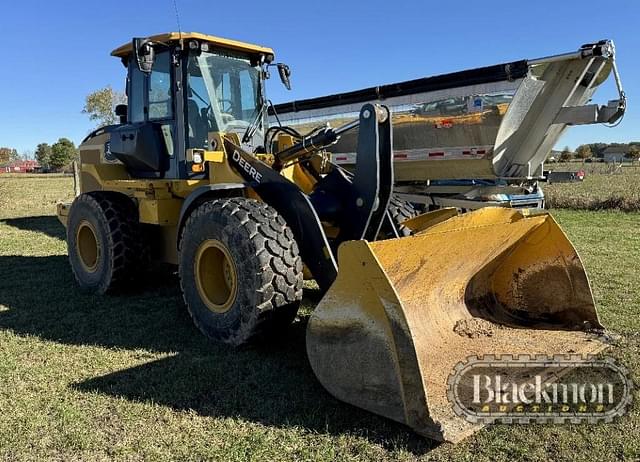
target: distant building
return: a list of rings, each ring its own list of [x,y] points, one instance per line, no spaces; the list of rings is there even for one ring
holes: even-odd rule
[[[604,162],[611,163],[619,163],[627,161],[625,157],[629,151],[629,146],[610,146],[604,150],[603,155]]]
[[[40,167],[39,163],[35,160],[18,160],[7,164],[0,166],[0,172],[11,173],[29,173],[37,171]]]

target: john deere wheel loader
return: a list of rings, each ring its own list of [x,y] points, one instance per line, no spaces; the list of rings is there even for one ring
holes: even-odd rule
[[[135,280],[153,259],[177,265],[185,303],[198,329],[214,340],[239,346],[292,321],[301,298],[304,274],[316,280],[324,295],[308,322],[307,349],[311,365],[321,383],[337,398],[406,424],[424,436],[455,442],[479,427],[456,416],[446,398],[447,377],[465,356],[489,354],[590,353],[604,347],[589,331],[601,328],[585,271],[572,245],[549,215],[488,208],[458,216],[454,208],[413,217],[399,225],[399,204],[392,204],[393,166],[391,119],[385,106],[366,104],[355,121],[336,129],[325,127],[303,136],[286,127],[266,128],[264,81],[275,58],[272,49],[196,33],[170,33],[132,41],[112,52],[127,68],[128,105],[116,108],[122,123],[92,132],[80,145],[80,193],[71,204],[59,204],[58,216],[66,226],[70,265],[80,288],[95,293],[114,292]],[[353,174],[329,162],[324,150],[356,125],[359,129],[356,167]],[[470,332],[478,324],[496,327],[491,335]],[[288,85],[288,67],[278,63],[280,77]]]

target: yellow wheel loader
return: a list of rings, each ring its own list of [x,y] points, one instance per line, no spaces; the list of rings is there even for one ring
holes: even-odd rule
[[[288,325],[296,315],[305,276],[316,280],[324,296],[308,320],[307,349],[312,368],[325,388],[339,399],[406,424],[424,436],[455,442],[479,427],[456,416],[447,400],[447,377],[465,356],[490,354],[595,353],[604,347],[590,332],[601,328],[587,277],[576,251],[550,215],[489,208],[458,216],[454,208],[419,215],[392,196],[393,164],[391,119],[386,106],[365,104],[356,120],[338,128],[320,127],[305,135],[285,126],[266,127],[265,80],[275,65],[285,86],[290,84],[288,66],[275,63],[272,49],[196,33],[169,33],[132,41],[111,53],[126,65],[128,105],[115,108],[121,123],[94,131],[80,145],[80,192],[71,204],[58,204],[58,216],[67,229],[69,262],[80,289],[95,293],[112,292],[132,283],[154,259],[177,265],[185,304],[199,330],[214,340],[238,346]],[[352,172],[331,163],[326,149],[354,127],[358,127],[357,164]]]

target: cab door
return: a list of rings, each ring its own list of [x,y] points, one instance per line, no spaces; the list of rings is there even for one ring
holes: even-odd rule
[[[129,62],[129,73],[127,86],[128,104],[128,123],[120,127],[112,134],[111,147],[112,153],[123,162],[134,177],[147,178],[180,178],[178,149],[180,140],[176,128],[176,100],[175,95],[176,81],[171,50],[163,48],[156,53],[151,73],[144,73],[138,67],[133,56]]]

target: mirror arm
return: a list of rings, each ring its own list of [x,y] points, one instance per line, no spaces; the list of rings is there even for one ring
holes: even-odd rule
[[[289,66],[284,63],[280,62],[281,63],[271,63],[267,64],[266,68],[268,73],[268,68],[272,66],[276,66],[280,77],[280,79],[284,86],[289,90],[291,90],[291,85],[290,78],[291,72]],[[269,78],[268,76],[265,78]]]

